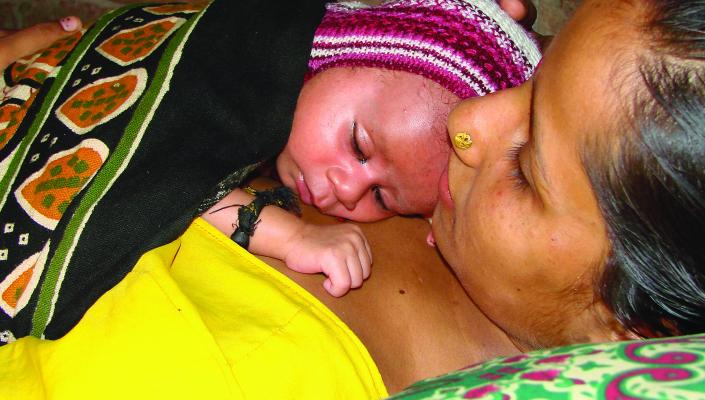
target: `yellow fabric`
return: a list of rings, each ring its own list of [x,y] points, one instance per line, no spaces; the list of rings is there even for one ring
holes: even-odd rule
[[[314,297],[286,277],[243,250],[202,220],[198,218],[178,240],[145,254],[127,277],[93,306],[78,325],[63,338],[53,341],[24,338],[0,348],[0,398],[105,399],[145,398],[242,399],[286,398],[297,399],[358,399],[387,397],[387,393],[375,364],[362,344],[347,326]]]

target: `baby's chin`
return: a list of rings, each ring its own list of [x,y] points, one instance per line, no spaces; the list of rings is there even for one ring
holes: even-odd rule
[[[352,213],[347,210],[343,211],[335,209],[329,210],[319,210],[318,211],[324,214],[335,218],[341,221],[350,221],[368,223],[377,222],[394,216],[398,214],[384,214],[380,215],[379,213]]]
[[[274,175],[273,178],[280,182],[283,185],[298,195],[299,195],[298,191],[296,187],[294,179],[288,174],[283,167],[284,163],[280,163],[278,158],[275,164],[275,168],[271,169]]]
[[[286,187],[296,194],[298,197],[299,195],[296,186],[285,180],[283,180],[279,177],[275,177],[282,183],[282,185]]]

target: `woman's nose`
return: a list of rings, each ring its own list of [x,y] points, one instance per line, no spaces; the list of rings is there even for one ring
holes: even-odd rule
[[[532,85],[530,81],[518,87],[463,101],[452,110],[448,118],[448,132],[455,152],[462,162],[471,167],[477,168],[485,161],[489,155],[499,151],[505,154],[508,147],[527,140],[532,90]],[[468,139],[472,140],[472,144],[468,146]]]
[[[349,171],[343,168],[336,166],[332,166],[326,171],[327,176],[333,187],[333,192],[337,199],[346,209],[351,210],[355,209],[356,205],[368,190],[370,186],[366,177],[362,174],[355,174],[354,171]]]

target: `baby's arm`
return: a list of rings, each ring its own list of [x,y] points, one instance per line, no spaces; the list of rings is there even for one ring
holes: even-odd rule
[[[287,211],[275,206],[267,206],[262,209],[253,235],[250,240],[248,249],[251,253],[280,259],[286,262],[287,266],[296,272],[311,273],[323,272],[327,277],[323,284],[325,289],[332,295],[338,297],[344,295],[351,288],[360,287],[364,279],[369,276],[372,259],[370,248],[366,238],[358,227],[349,223],[326,226],[309,224]],[[202,217],[229,237],[235,231],[240,206],[228,207],[234,205],[248,205],[255,197],[240,189],[235,189],[210,209],[203,213]]]

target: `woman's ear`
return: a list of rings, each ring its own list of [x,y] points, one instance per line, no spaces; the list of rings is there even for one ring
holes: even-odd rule
[[[536,8],[530,0],[499,0],[500,7],[511,17],[518,22],[528,30],[530,30],[536,19],[537,13]]]

